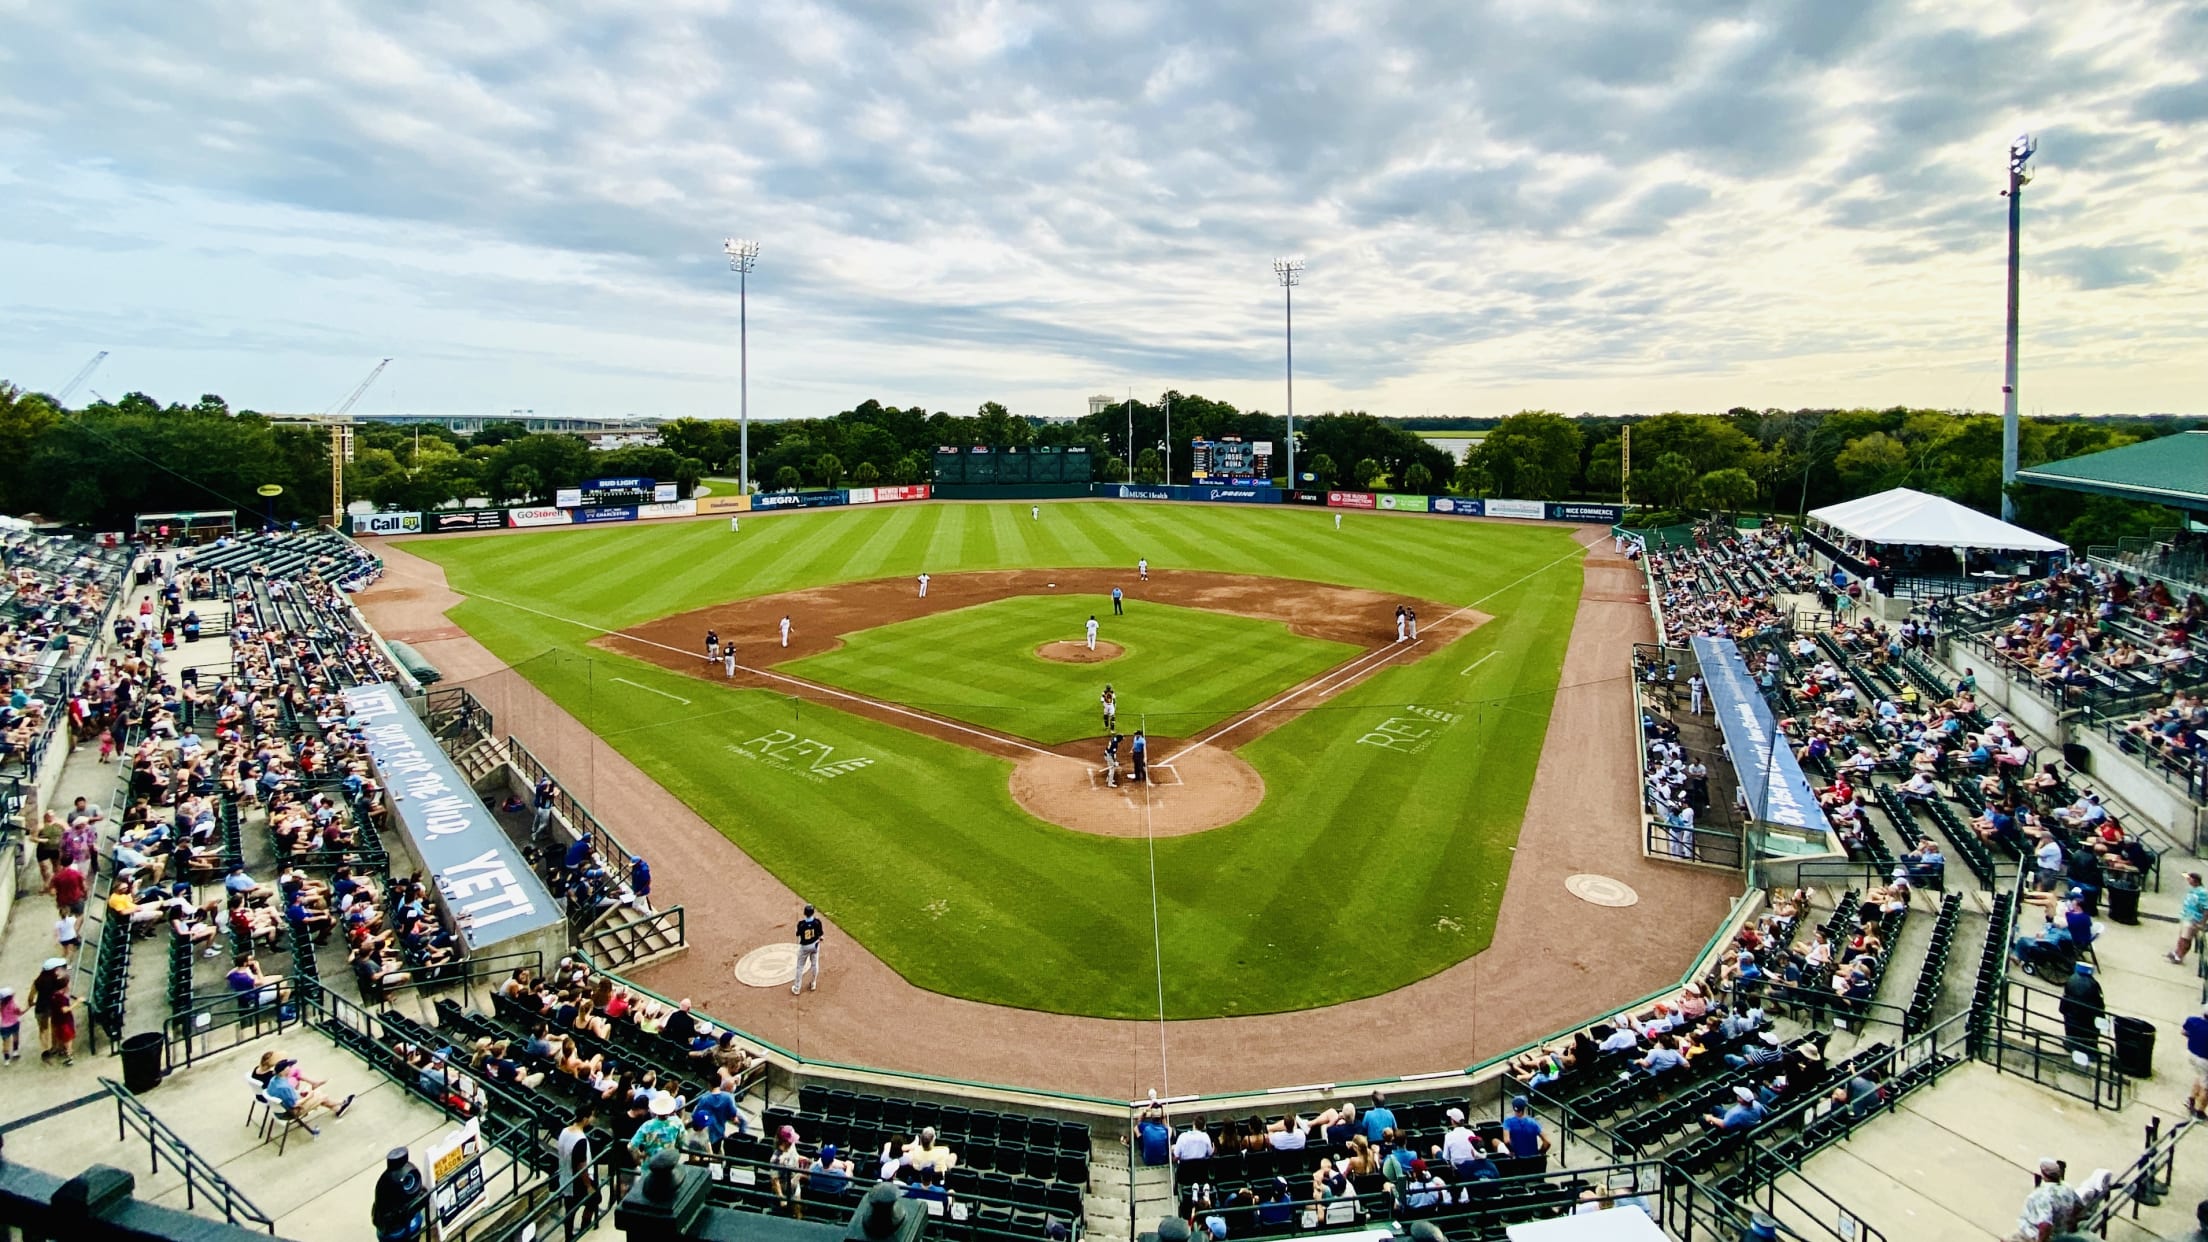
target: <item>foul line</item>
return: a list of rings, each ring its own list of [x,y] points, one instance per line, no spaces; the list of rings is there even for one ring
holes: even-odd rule
[[[1491,651],[1482,656],[1464,669],[1460,671],[1460,677],[1469,675],[1471,672],[1493,656],[1495,652]]]
[[[692,704],[692,700],[621,677],[614,676],[610,680],[624,684],[678,701],[686,705]]]
[[[1293,699],[1322,688],[1339,690],[1381,667],[1401,653],[1424,642],[1423,638],[1382,647],[1289,691],[1245,716],[1195,741],[1164,761],[1170,763],[1265,714],[1280,709]],[[1438,627],[1574,557],[1584,555],[1589,546],[1575,542],[1575,549],[1457,609],[1439,619],[1430,629]],[[1377,657],[1377,661],[1359,669]]]
[[[749,666],[737,665],[740,670],[802,687],[953,730],[1039,755],[1052,755],[1056,753],[1017,739],[973,728],[939,717],[918,712],[893,704],[842,691],[832,687]],[[698,653],[664,643],[486,595],[468,596],[512,608],[566,624],[668,651],[690,658],[698,658]]]

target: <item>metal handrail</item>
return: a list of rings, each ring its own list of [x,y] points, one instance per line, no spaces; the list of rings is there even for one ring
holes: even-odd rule
[[[164,1153],[184,1178],[187,1210],[196,1210],[196,1197],[203,1194],[219,1205],[225,1222],[263,1227],[274,1237],[275,1221],[257,1207],[210,1163],[148,1109],[125,1086],[103,1076],[96,1081],[113,1097],[117,1107],[118,1142],[124,1141],[132,1129],[147,1140],[150,1173],[158,1173]]]

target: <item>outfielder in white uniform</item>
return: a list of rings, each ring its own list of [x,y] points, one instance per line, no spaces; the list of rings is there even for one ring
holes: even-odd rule
[[[1140,581],[1147,582],[1148,568],[1147,560],[1145,556],[1144,558],[1138,558],[1138,576]]]
[[[927,573],[923,572],[918,577],[918,597],[923,599],[927,597],[930,577]]]
[[[1039,520],[1039,506],[1031,506],[1031,519],[1035,520]]]
[[[789,647],[789,638],[791,630],[790,619],[785,615],[780,621],[779,625],[781,646],[785,648]]]
[[[1087,620],[1085,630],[1087,648],[1092,651],[1096,650],[1099,625],[1093,613]]]
[[[738,533],[740,530],[740,518],[736,517],[730,517],[730,529],[731,533]]]
[[[1341,529],[1342,519],[1342,514],[1338,512],[1333,515],[1334,530],[1338,531]]]

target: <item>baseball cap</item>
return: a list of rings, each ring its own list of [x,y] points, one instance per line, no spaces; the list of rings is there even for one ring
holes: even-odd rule
[[[1462,1123],[1465,1119],[1465,1115],[1462,1109],[1454,1107],[1447,1109],[1445,1115],[1448,1121],[1452,1123]]]
[[[41,971],[48,971],[60,969],[66,966],[65,959],[58,957],[52,957],[45,960],[41,966]]]
[[[1511,1107],[1515,1110],[1524,1111],[1530,1108],[1530,1101],[1528,1097],[1524,1095],[1517,1095],[1512,1098],[1511,1103]]]
[[[1735,1086],[1732,1091],[1738,1099],[1745,1103],[1753,1103],[1756,1099],[1756,1093],[1746,1086]]]

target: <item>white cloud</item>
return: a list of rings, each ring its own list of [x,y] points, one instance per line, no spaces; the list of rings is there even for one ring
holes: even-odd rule
[[[2041,175],[2027,194],[2026,406],[2051,410],[2199,409],[2208,243],[2188,222],[2208,175],[2208,17],[2184,0],[2111,0],[2094,6],[1661,0],[1638,6],[1373,3],[1058,6],[1007,0],[813,0],[785,5],[505,0],[423,9],[346,0],[146,5],[11,5],[0,61],[1,375],[52,386],[97,348],[114,350],[101,384],[177,397],[213,389],[260,408],[318,409],[385,353],[397,358],[371,406],[721,414],[731,406],[736,298],[717,245],[732,232],[764,242],[751,296],[755,410],[825,414],[870,396],[962,411],[993,397],[1030,413],[1078,413],[1088,392],[1175,386],[1266,408],[1278,406],[1280,297],[1267,265],[1276,252],[1308,254],[1296,339],[1300,406],[1405,414],[1914,402],[1992,406],[2000,367],[2003,151],[2018,127],[2042,133]]]

